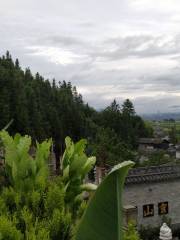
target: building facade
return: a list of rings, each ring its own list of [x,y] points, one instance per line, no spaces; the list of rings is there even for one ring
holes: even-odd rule
[[[164,219],[171,220],[172,225],[176,226],[180,225],[180,166],[174,165],[170,166],[162,166],[146,168],[132,169],[127,177],[123,195],[123,204],[126,210],[125,219],[127,213],[129,220],[132,212],[132,219],[135,219],[139,228],[142,225],[146,226],[150,225],[156,227],[162,223]],[[130,206],[129,212],[127,206]]]

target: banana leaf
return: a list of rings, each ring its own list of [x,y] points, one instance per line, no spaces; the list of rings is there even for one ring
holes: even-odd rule
[[[129,161],[116,165],[112,170],[106,177],[102,182],[96,191],[94,195],[90,201],[88,206],[81,220],[78,228],[76,234],[75,239],[78,240],[123,240],[122,225],[123,220],[122,217],[122,195],[125,178],[128,172],[129,168],[133,166],[133,162]]]

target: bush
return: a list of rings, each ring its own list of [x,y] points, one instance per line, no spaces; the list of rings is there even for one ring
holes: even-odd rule
[[[148,226],[144,227],[146,226],[141,226],[140,230],[139,231],[139,232],[141,239],[146,240],[151,240],[158,239],[159,237],[160,226],[159,226],[155,228],[155,227]]]
[[[46,195],[45,205],[45,209],[47,213],[48,216],[51,216],[53,214],[53,210],[56,209],[60,209],[58,210],[63,211],[64,209],[64,198],[65,194],[64,190],[54,183],[50,185]]]
[[[49,229],[50,231],[50,236],[52,240],[59,240],[59,239],[63,240],[70,239],[71,235],[71,225],[72,223],[71,214],[64,211],[60,211],[59,209],[54,209],[51,220],[50,221]]]
[[[19,240],[23,239],[23,237],[22,233],[18,230],[17,229],[15,223],[9,219],[5,216],[0,216],[0,240]]]
[[[78,219],[82,216],[85,206],[83,195],[85,191],[95,190],[94,185],[87,184],[83,184],[86,174],[93,168],[95,161],[94,157],[88,158],[85,153],[86,140],[82,140],[74,144],[70,138],[66,138],[66,149],[63,156],[62,167],[62,176],[57,177],[53,180],[49,180],[49,175],[47,162],[51,144],[51,140],[42,142],[41,144],[37,143],[36,152],[34,158],[29,154],[31,143],[31,138],[27,136],[22,137],[17,133],[13,139],[5,130],[0,131],[0,137],[3,143],[5,151],[5,164],[4,169],[8,185],[0,185],[0,240],[49,240],[67,240],[71,239],[73,230],[78,222]]]
[[[124,240],[140,240],[140,237],[138,231],[137,231],[134,223],[133,222],[129,222],[127,230],[124,232]]]

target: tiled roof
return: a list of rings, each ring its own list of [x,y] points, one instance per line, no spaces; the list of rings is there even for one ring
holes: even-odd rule
[[[128,175],[126,179],[126,184],[132,184],[143,183],[152,182],[163,181],[180,178],[180,165],[168,165],[164,166],[155,166],[151,167],[135,168],[130,170]]]

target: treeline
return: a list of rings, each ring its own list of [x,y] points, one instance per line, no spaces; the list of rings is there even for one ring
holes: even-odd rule
[[[137,146],[137,138],[149,136],[152,134],[152,130],[146,126],[142,119],[136,115],[133,105],[128,99],[121,106],[114,100],[111,105],[99,112],[94,109],[87,104],[83,102],[82,96],[78,93],[75,87],[69,82],[62,81],[57,83],[54,78],[52,81],[45,79],[37,72],[34,77],[29,68],[24,70],[20,67],[18,59],[13,61],[8,51],[5,56],[0,57],[0,130],[12,119],[14,120],[8,131],[12,134],[18,133],[31,135],[34,140],[41,141],[52,136],[54,143],[54,148],[57,158],[62,154],[64,147],[64,139],[68,134],[75,142],[81,138],[87,138],[88,142],[88,151],[97,156],[98,164],[102,165],[106,164],[113,165],[121,160],[132,159],[134,155],[133,153]],[[57,165],[58,168],[58,160]]]

